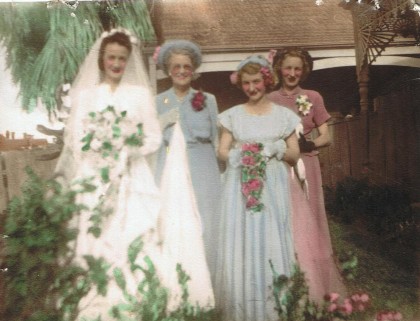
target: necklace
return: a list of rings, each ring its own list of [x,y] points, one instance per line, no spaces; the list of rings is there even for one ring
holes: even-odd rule
[[[181,97],[177,96],[176,97],[177,102],[182,103],[185,101],[186,96]]]

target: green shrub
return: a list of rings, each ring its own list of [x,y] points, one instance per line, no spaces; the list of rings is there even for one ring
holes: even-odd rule
[[[392,239],[410,246],[414,244],[413,240],[416,232],[416,222],[414,214],[411,209],[409,193],[402,187],[398,185],[376,185],[368,184],[366,179],[358,179],[347,177],[336,185],[335,189],[327,188],[325,190],[326,210],[333,216],[339,219],[343,223],[350,224],[358,222],[369,231],[382,236],[386,239]]]
[[[145,268],[136,264],[136,258],[141,255],[142,245],[141,238],[136,239],[127,250],[132,273],[139,272],[143,273],[144,277],[138,286],[138,293],[134,296],[125,292],[125,277],[120,269],[109,270],[111,265],[102,258],[95,258],[91,256],[85,256],[86,268],[76,265],[72,259],[74,254],[70,244],[77,238],[77,230],[69,227],[70,220],[85,206],[75,204],[76,194],[92,192],[96,188],[87,181],[78,182],[79,189],[64,190],[60,184],[53,180],[45,181],[38,177],[31,169],[27,169],[28,179],[23,188],[21,197],[13,199],[9,204],[4,231],[6,236],[5,263],[7,270],[4,274],[5,293],[3,305],[4,315],[0,315],[0,320],[39,321],[72,321],[78,316],[78,302],[94,287],[99,294],[105,295],[110,277],[114,278],[118,285],[124,292],[124,303],[109,308],[115,320],[182,321],[209,321],[218,319],[214,309],[205,309],[188,303],[188,286],[189,276],[183,271],[181,266],[177,266],[178,279],[182,292],[182,298],[178,306],[168,311],[168,290],[161,285],[156,273],[155,267],[148,257],[144,257]],[[128,312],[132,313],[130,317],[126,316]]]

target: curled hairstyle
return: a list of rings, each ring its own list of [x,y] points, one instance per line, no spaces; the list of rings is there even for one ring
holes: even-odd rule
[[[157,61],[159,68],[163,70],[167,74],[169,74],[169,66],[171,57],[175,54],[179,54],[188,56],[191,60],[194,70],[196,70],[201,64],[202,59],[201,52],[199,46],[192,42],[188,40],[171,40],[164,43],[161,47],[158,54]]]
[[[241,67],[237,72],[237,82],[236,84],[240,89],[242,85],[242,78],[244,73],[251,74],[249,75],[254,75],[260,72],[264,81],[264,84],[267,90],[272,90],[275,86],[277,83],[277,78],[275,74],[272,70],[272,69],[267,66],[263,66],[260,64],[256,62],[250,62]]]
[[[301,77],[301,81],[305,80],[313,69],[313,62],[312,58],[308,52],[304,50],[297,48],[287,48],[278,50],[273,59],[273,68],[275,72],[279,79],[280,84],[282,80],[281,67],[284,61],[288,57],[296,57],[301,59],[303,64],[303,72]]]
[[[107,37],[104,38],[101,43],[99,51],[98,60],[98,66],[101,71],[105,71],[103,57],[104,59],[105,50],[106,46],[111,43],[117,43],[122,46],[126,47],[128,50],[130,54],[132,50],[132,45],[130,39],[128,35],[122,32],[116,32]]]

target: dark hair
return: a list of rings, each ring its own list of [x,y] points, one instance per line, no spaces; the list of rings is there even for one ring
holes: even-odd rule
[[[282,81],[281,70],[281,66],[284,60],[288,57],[296,57],[301,59],[303,63],[303,73],[301,79],[301,81],[305,80],[313,69],[313,60],[308,51],[295,47],[291,48],[286,48],[278,50],[277,51],[273,59],[273,68],[275,72],[278,77],[280,84]]]
[[[132,50],[132,44],[131,44],[129,36],[122,32],[116,32],[109,36],[104,38],[101,43],[99,51],[98,60],[98,65],[100,70],[104,72],[104,65],[103,58],[105,53],[105,49],[108,44],[113,43],[117,43],[122,46],[126,47],[128,50],[130,54]]]
[[[249,62],[240,69],[238,70],[237,75],[237,82],[236,84],[240,89],[242,85],[242,78],[244,73],[251,74],[249,75],[254,75],[260,72],[261,72],[266,90],[272,90],[275,86],[277,83],[277,79],[275,74],[270,68],[266,66],[262,66],[258,63],[254,62]],[[262,72],[262,68],[266,68],[266,72]]]

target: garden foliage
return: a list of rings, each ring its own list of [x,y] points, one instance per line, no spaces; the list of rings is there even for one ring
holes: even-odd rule
[[[22,196],[11,201],[8,210],[4,232],[7,236],[4,263],[8,270],[4,274],[5,292],[4,315],[0,316],[1,320],[40,321],[72,321],[78,316],[77,306],[80,300],[92,287],[96,287],[98,293],[106,294],[109,278],[113,277],[124,293],[124,302],[109,309],[115,320],[186,321],[204,321],[217,320],[214,310],[192,305],[188,301],[188,277],[181,266],[177,266],[178,279],[182,292],[182,297],[178,305],[169,311],[167,307],[170,293],[160,283],[153,262],[147,257],[143,258],[144,266],[138,265],[136,258],[142,255],[142,243],[141,238],[136,239],[127,250],[132,273],[143,273],[144,277],[138,286],[138,292],[135,296],[125,292],[125,275],[118,268],[110,270],[110,264],[101,258],[85,256],[86,264],[84,268],[73,261],[72,242],[76,239],[77,231],[72,225],[72,221],[79,211],[85,207],[75,204],[76,194],[87,193],[96,188],[87,181],[79,182],[79,189],[64,190],[58,182],[53,180],[43,181],[31,169],[27,169],[28,179],[22,190]]]

